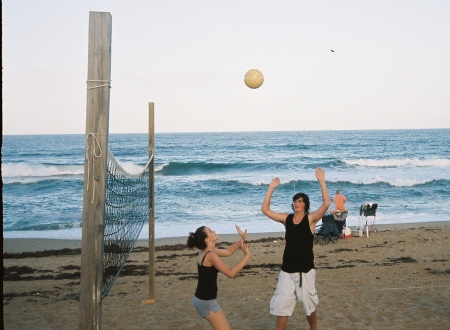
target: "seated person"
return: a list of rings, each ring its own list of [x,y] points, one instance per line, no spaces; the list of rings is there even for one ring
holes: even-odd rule
[[[339,190],[336,190],[336,194],[334,197],[333,201],[335,205],[335,209],[330,212],[330,214],[339,216],[343,213],[347,214],[349,212],[348,211],[345,206],[346,201],[346,197],[345,196],[341,194]]]

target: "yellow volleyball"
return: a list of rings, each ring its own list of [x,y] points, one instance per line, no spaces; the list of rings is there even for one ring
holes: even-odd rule
[[[246,72],[246,73],[244,77],[244,81],[246,85],[250,88],[255,89],[259,88],[263,83],[264,81],[264,77],[262,73],[259,70],[255,69],[251,69]]]

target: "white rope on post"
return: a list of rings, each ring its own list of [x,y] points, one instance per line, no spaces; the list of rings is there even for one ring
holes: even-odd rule
[[[88,83],[89,82],[106,82],[107,84],[90,87],[85,88],[88,90],[104,87],[107,87],[111,88],[111,85],[110,84],[111,80],[89,80],[85,81]]]
[[[89,154],[88,150],[89,150],[88,138],[91,136],[93,137],[92,144],[92,153],[93,157],[98,158],[102,157],[102,150],[99,142],[95,133],[88,133],[85,138],[86,142],[86,151],[85,155],[87,163],[87,171],[88,169],[87,178],[86,191],[89,191],[90,173],[90,167]],[[91,205],[94,201],[95,193],[95,179],[93,182]],[[92,165],[92,170],[93,176],[94,178],[95,170],[95,162],[93,162]],[[96,142],[99,152],[100,153],[96,154],[95,149],[95,144]]]

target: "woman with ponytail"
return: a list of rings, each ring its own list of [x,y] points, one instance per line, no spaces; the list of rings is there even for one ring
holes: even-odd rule
[[[246,264],[250,256],[248,246],[244,243],[247,235],[247,229],[244,233],[236,224],[236,229],[241,237],[241,239],[226,249],[219,249],[214,247],[219,237],[214,231],[205,226],[199,227],[194,233],[190,232],[187,242],[189,248],[195,247],[199,249],[199,253],[197,257],[198,281],[197,288],[194,297],[194,305],[201,318],[205,318],[209,322],[213,329],[231,329],[224,313],[216,301],[218,288],[217,285],[217,274],[220,272],[232,279]],[[240,248],[244,254],[243,259],[230,269],[221,259],[221,257],[226,257],[231,255]]]

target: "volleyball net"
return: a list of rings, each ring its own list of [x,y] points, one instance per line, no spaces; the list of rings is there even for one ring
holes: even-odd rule
[[[103,265],[103,276],[102,299],[107,295],[110,289],[119,275],[131,252],[136,242],[153,206],[149,201],[149,196],[153,182],[148,179],[153,176],[153,151],[143,170],[137,174],[131,174],[124,170],[111,151],[108,148],[107,163],[106,198],[105,199],[105,216],[103,240],[104,240]]]

